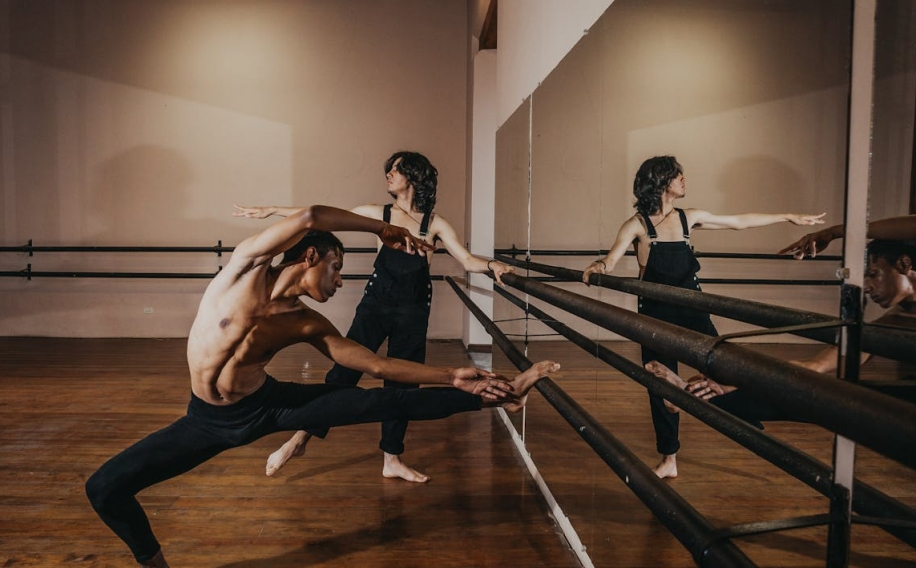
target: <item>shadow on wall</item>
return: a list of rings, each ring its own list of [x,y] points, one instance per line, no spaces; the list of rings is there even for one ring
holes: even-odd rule
[[[150,145],[139,145],[118,154],[98,166],[97,181],[91,188],[91,209],[87,217],[88,228],[83,232],[92,244],[112,244],[117,245],[140,244],[164,245],[171,244],[183,244],[182,225],[185,219],[183,212],[188,203],[187,193],[194,178],[189,162],[174,149]]]

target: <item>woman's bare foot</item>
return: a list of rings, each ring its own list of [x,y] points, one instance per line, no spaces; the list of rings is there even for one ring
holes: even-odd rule
[[[657,377],[665,380],[681,389],[685,389],[688,383],[667,367],[657,361],[650,361],[643,367]],[[681,410],[666,399],[663,402],[669,413],[677,413]]]
[[[526,371],[516,376],[511,382],[514,393],[509,399],[499,404],[508,412],[518,412],[522,410],[526,404],[528,391],[542,378],[560,369],[560,364],[549,360],[545,360],[534,364]]]
[[[388,478],[399,478],[407,481],[419,483],[424,483],[430,480],[428,476],[417,471],[404,464],[399,455],[384,453],[383,477]]]
[[[266,475],[271,476],[281,469],[290,458],[304,455],[307,442],[312,437],[304,431],[297,431],[290,439],[268,457],[266,468]]]
[[[154,557],[143,563],[138,565],[144,568],[170,568],[166,560],[165,560],[161,548]]]
[[[674,478],[678,475],[676,463],[676,454],[664,455],[661,462],[652,470],[660,479],[669,478]]]

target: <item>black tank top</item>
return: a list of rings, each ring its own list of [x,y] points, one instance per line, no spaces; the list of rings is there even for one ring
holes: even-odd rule
[[[364,291],[365,295],[391,306],[414,305],[423,305],[430,307],[432,288],[429,269],[428,257],[417,254],[410,254],[383,246],[376,257],[373,273]],[[426,213],[421,221],[420,236],[426,237],[432,213]],[[383,220],[390,223],[392,204],[387,204],[383,210]]]

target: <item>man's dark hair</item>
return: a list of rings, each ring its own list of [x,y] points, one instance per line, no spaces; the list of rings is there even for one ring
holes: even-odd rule
[[[913,263],[916,263],[916,246],[908,242],[899,240],[876,239],[869,242],[866,247],[867,258],[869,262],[882,258],[886,260],[889,264],[894,265],[900,257],[905,255],[909,257]]]
[[[436,201],[436,196],[438,177],[438,171],[425,156],[417,152],[405,151],[395,152],[385,163],[384,170],[386,174],[391,170],[397,160],[402,159],[397,166],[397,170],[406,177],[408,182],[414,189],[414,206],[422,213],[429,213],[433,211]]]
[[[303,255],[309,247],[314,247],[318,254],[318,258],[321,259],[328,253],[334,251],[341,257],[344,252],[344,248],[340,240],[331,232],[315,230],[310,230],[294,245],[284,252],[281,264],[294,263],[300,260]]]
[[[648,215],[656,213],[662,208],[662,196],[670,184],[678,175],[683,174],[683,168],[673,156],[661,156],[648,159],[641,165],[634,179],[633,192],[636,199],[635,206],[638,212]]]

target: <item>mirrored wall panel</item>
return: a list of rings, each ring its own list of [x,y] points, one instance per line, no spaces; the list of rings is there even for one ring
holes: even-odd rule
[[[814,228],[773,220],[782,213],[823,214],[827,225],[844,223],[852,3],[817,0],[616,0],[499,132],[497,155],[497,208],[504,215],[503,203],[522,212],[521,147],[530,102],[530,217],[497,227],[497,249],[528,241],[534,262],[582,270],[614,246],[623,225],[635,215],[634,178],[643,161],[656,156],[674,156],[684,169],[684,193],[674,206],[708,213],[720,221],[692,227],[689,240],[700,260],[699,278],[706,292],[832,315],[839,313],[838,269],[843,248],[833,245],[820,260],[800,262],[774,254]],[[676,543],[622,558],[609,535],[624,532],[629,514],[650,515],[626,488],[612,482],[613,474],[601,460],[578,450],[584,443],[542,399],[528,407],[525,443],[546,482],[564,494],[557,497],[592,558],[612,559],[614,565],[671,565],[679,559]],[[535,322],[528,324],[531,360],[550,356],[565,364],[558,383],[651,468],[660,460],[645,389],[626,377],[605,371],[606,366],[570,343],[538,336],[550,330]],[[876,144],[873,168],[894,179],[885,212],[909,205],[913,128],[913,34],[900,20],[913,17],[912,3],[900,1],[883,16],[896,38],[887,40],[887,54],[878,56],[878,81],[887,80],[886,142]],[[531,303],[581,333],[640,363],[639,347],[610,332],[534,299]],[[556,286],[635,312],[635,296],[579,283],[563,283]],[[629,252],[612,269],[615,276],[637,278],[641,271],[631,243],[624,243]],[[703,426],[689,416],[681,422],[681,442],[686,445]],[[720,334],[753,329],[750,325],[714,316]],[[732,216],[751,213],[775,216],[764,221],[742,218],[740,231],[723,228],[735,224]],[[518,317],[521,312],[497,299],[497,318]],[[575,474],[566,460],[546,459],[560,451],[576,456]],[[808,341],[781,336],[747,339],[752,342]],[[878,154],[881,144],[895,149],[884,162]],[[622,399],[646,401],[639,404],[620,405]],[[530,239],[519,236],[527,221]],[[518,334],[518,324],[500,325]]]

